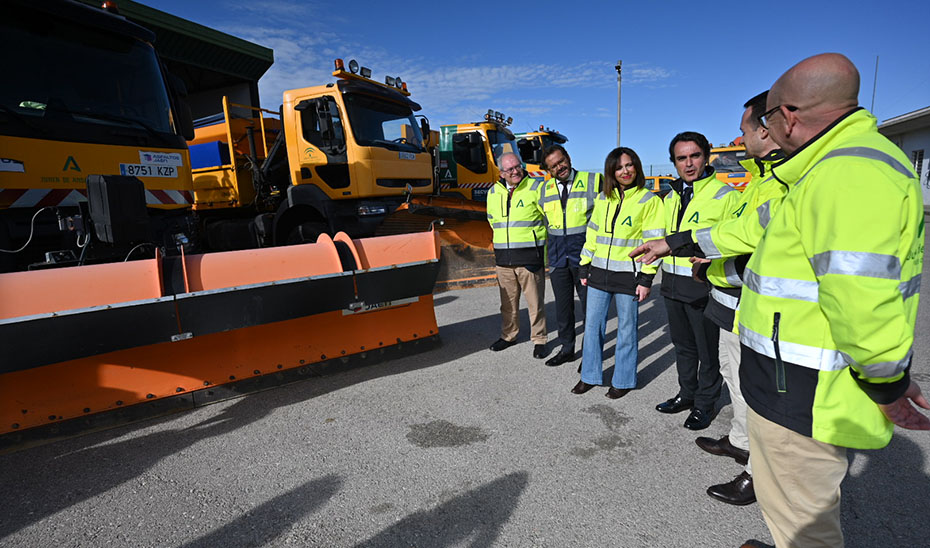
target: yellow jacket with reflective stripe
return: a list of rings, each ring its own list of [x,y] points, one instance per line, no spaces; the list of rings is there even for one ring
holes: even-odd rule
[[[543,265],[545,261],[544,254],[546,238],[546,230],[544,217],[539,205],[539,192],[542,184],[540,180],[526,176],[515,188],[511,196],[504,183],[498,181],[489,191],[487,199],[487,217],[492,229],[492,240],[495,252],[496,264],[503,266]]]
[[[758,163],[753,159],[739,162],[754,175],[749,185],[741,195],[736,207],[729,218],[711,227],[702,228],[692,233],[693,240],[699,244],[706,258],[713,259],[706,271],[707,280],[711,283],[709,309],[716,306],[725,308],[728,312],[708,310],[704,311],[721,327],[738,333],[736,320],[742,282],[741,277],[742,268],[759,241],[772,213],[777,209],[788,190],[787,186],[771,176],[772,165],[785,157],[782,153],[768,155],[772,160],[762,159],[766,176],[762,178]]]
[[[578,267],[581,250],[584,243],[586,227],[594,206],[595,198],[601,187],[601,175],[597,173],[576,171],[570,186],[565,208],[563,209],[556,178],[551,178],[544,183],[540,198],[540,206],[543,210],[547,221],[547,235],[549,267]]]
[[[752,409],[768,419],[823,442],[854,448],[880,448],[889,442],[893,428],[874,402],[888,403],[901,395],[906,388],[908,367],[911,357],[924,244],[923,207],[919,183],[904,153],[877,132],[875,117],[860,108],[844,116],[773,170],[774,177],[791,185],[789,193],[769,223],[745,271],[739,330],[742,344],[769,360],[744,360],[741,369],[742,390]]]
[[[715,224],[733,211],[740,197],[740,193],[717,179],[712,168],[708,167],[706,176],[693,182],[694,195],[686,207],[679,226],[678,218],[681,207],[681,200],[677,190],[683,183],[680,178],[672,183],[674,190],[665,197],[663,205],[666,233],[670,234],[688,230],[692,231]],[[662,292],[664,296],[685,302],[694,302],[707,296],[707,287],[694,281],[691,276],[692,265],[688,258],[671,256],[663,259],[661,267],[663,271]]]
[[[639,265],[628,255],[632,250],[648,240],[664,238],[665,234],[662,200],[646,188],[631,188],[622,195],[616,190],[608,197],[602,192],[598,194],[590,220],[587,226],[585,243],[581,253],[580,265],[584,271],[581,277],[587,277],[588,285],[604,291],[634,294],[635,285],[650,286],[652,278],[657,271],[657,265]],[[644,276],[639,276],[636,272],[641,272]]]

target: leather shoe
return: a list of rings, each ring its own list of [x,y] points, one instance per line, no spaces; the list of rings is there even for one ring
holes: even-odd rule
[[[656,410],[660,412],[669,414],[678,413],[685,410],[693,408],[693,400],[684,399],[679,396],[681,395],[676,395],[676,396],[662,403],[656,405]]]
[[[535,344],[533,352],[533,357],[537,359],[541,359],[545,358],[547,354],[546,349],[546,344]]]
[[[723,502],[734,505],[747,505],[756,502],[756,498],[753,486],[753,481],[751,475],[744,471],[733,480],[727,483],[712,486],[707,489],[707,493],[712,497]]]
[[[579,381],[571,390],[572,393],[577,394],[583,394],[593,388],[596,385],[586,383],[583,381]]]
[[[617,399],[621,398],[631,391],[631,389],[622,389],[611,386],[608,390],[605,395],[608,398],[613,399]]]
[[[712,423],[712,417],[711,413],[700,409],[692,409],[691,413],[684,423],[684,427],[691,430],[701,430],[706,428]]]
[[[703,450],[714,455],[725,456],[731,457],[738,463],[745,466],[748,462],[749,456],[749,451],[737,448],[731,444],[727,435],[717,440],[707,437],[699,437],[694,442]]]
[[[515,344],[515,341],[507,341],[501,338],[496,341],[490,346],[490,350],[495,351],[500,351],[505,349]]]
[[[572,352],[560,351],[560,352],[545,362],[545,365],[553,367],[572,361],[574,358],[574,353]]]

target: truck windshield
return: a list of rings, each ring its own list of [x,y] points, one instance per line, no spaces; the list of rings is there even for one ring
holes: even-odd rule
[[[521,156],[515,140],[511,134],[500,131],[492,130],[487,130],[487,137],[491,148],[492,154],[495,161],[499,158],[501,154],[508,153],[514,153]]]
[[[344,97],[350,125],[357,144],[361,146],[376,146],[398,151],[423,152],[422,135],[411,110],[407,106],[356,93],[346,93]]]
[[[91,142],[108,142],[114,139],[125,141],[126,132],[142,135],[144,140],[156,142],[167,138],[173,143],[179,139],[174,130],[166,87],[153,47],[140,40],[50,17],[38,18],[17,8],[0,21],[0,48],[8,53],[4,56],[4,84],[0,88],[0,110],[7,114],[0,133]],[[114,137],[113,131],[123,132],[123,137]]]
[[[711,150],[710,163],[718,173],[725,173],[744,172],[747,170],[738,162],[746,158],[746,151],[744,150],[735,150],[717,151]]]

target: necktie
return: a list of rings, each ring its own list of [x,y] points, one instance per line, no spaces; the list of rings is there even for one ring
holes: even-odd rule
[[[563,209],[565,208],[567,201],[569,188],[569,184],[567,183],[563,183],[562,185],[562,189],[560,197],[561,198],[561,202]]]

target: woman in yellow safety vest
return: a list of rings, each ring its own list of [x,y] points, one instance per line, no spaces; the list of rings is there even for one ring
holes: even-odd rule
[[[618,318],[614,373],[606,397],[613,399],[620,398],[636,386],[636,373],[638,361],[638,304],[648,297],[657,265],[640,265],[628,256],[630,252],[647,240],[664,238],[666,233],[661,199],[646,188],[640,158],[631,148],[619,147],[610,152],[605,161],[603,191],[597,196],[586,234],[586,241],[581,253],[579,278],[587,287],[587,298],[581,379],[571,391],[577,395],[586,392],[594,386],[604,384],[602,352],[609,304],[614,300]]]

